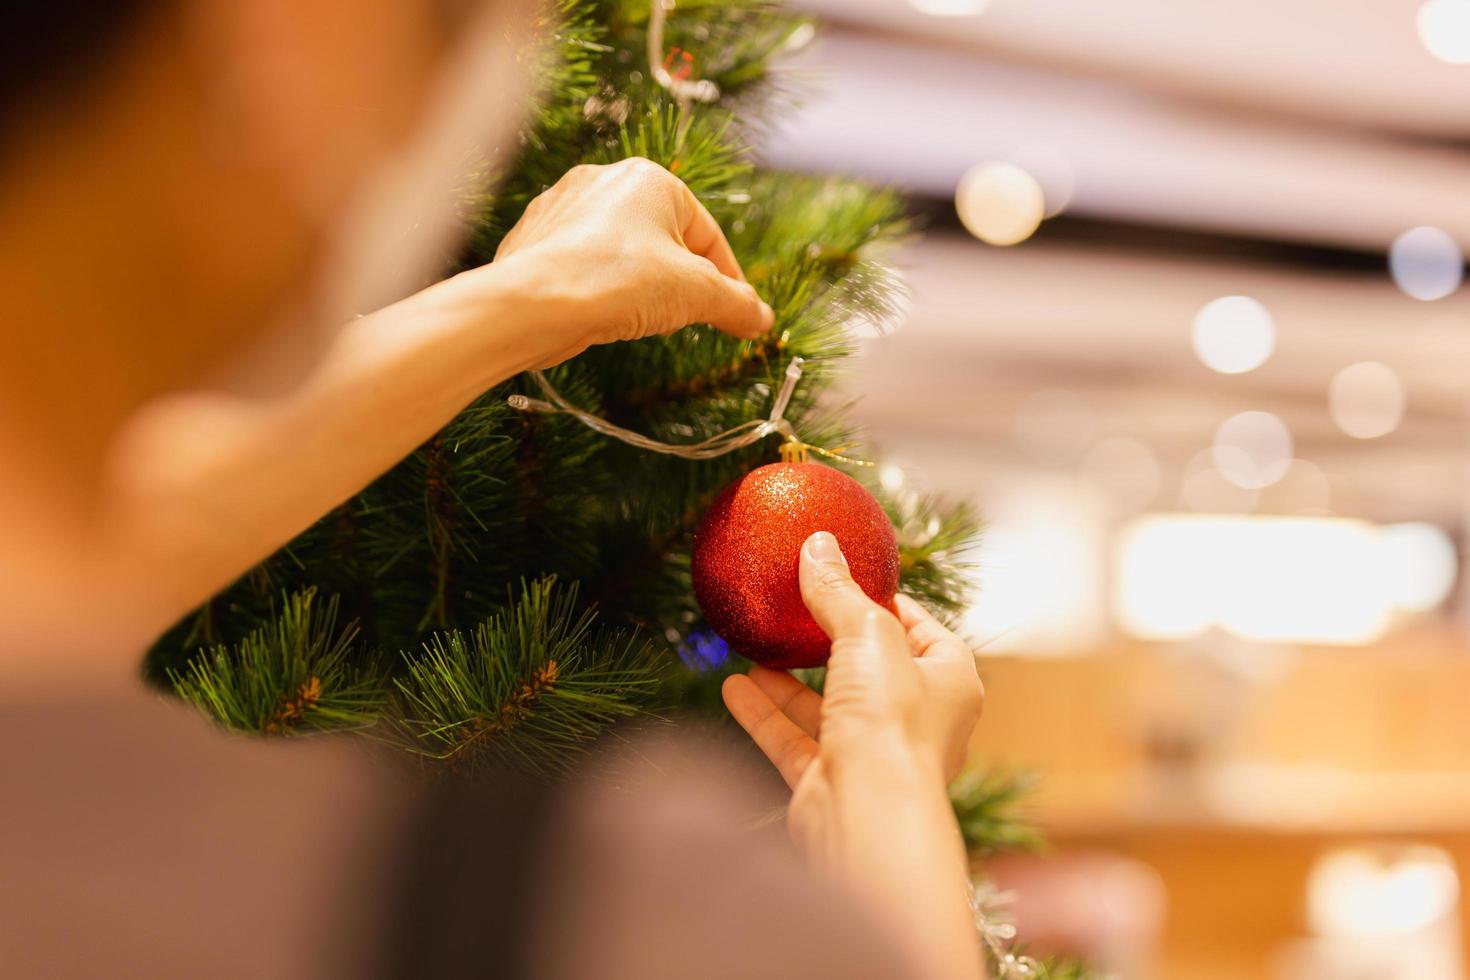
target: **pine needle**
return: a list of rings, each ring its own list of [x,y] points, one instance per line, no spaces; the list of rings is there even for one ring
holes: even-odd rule
[[[337,628],[337,598],[319,604],[315,591],[309,589],[286,597],[282,611],[272,622],[253,631],[233,646],[218,646],[168,675],[176,694],[225,727],[236,731],[283,736],[364,727],[375,722],[384,692],[370,662],[361,664],[361,652],[354,647],[359,635],[354,623]]]
[[[536,771],[563,770],[577,758],[577,749],[615,720],[637,715],[656,687],[647,644],[628,634],[594,632],[594,613],[577,610],[577,587],[558,587],[552,578],[528,584],[506,610],[480,624],[471,634],[453,630],[433,635],[419,653],[406,658],[407,673],[395,682],[400,696],[409,747],[423,756],[461,769],[491,762],[517,765]]]

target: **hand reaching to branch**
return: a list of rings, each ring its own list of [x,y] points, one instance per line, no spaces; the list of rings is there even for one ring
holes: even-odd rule
[[[493,267],[502,273],[514,265],[527,279],[530,291],[545,307],[548,325],[565,329],[555,342],[548,363],[558,363],[591,345],[671,333],[692,322],[708,322],[726,332],[749,340],[772,327],[773,313],[746,281],[720,226],[684,183],[663,167],[638,157],[610,165],[576,167],[534,201],[500,245]]]
[[[869,599],[851,577],[834,537],[822,531],[806,541],[801,554],[800,577],[803,600],[833,642],[823,697],[784,673],[756,666],[749,675],[728,678],[723,692],[728,709],[794,789],[788,820],[794,839],[815,861],[850,879],[901,923],[915,955],[934,977],[974,978],[983,975],[980,947],[966,899],[968,870],[964,847],[944,788],[963,765],[966,747],[980,714],[984,694],[970,649],[907,596],[897,598],[898,617]]]
[[[744,279],[729,245],[713,218],[681,181],[655,163],[636,159],[607,166],[579,166],[534,201],[501,245],[497,259],[345,325],[310,377],[270,397],[241,397],[226,391],[200,390],[157,401],[135,417],[110,462],[107,516],[88,564],[138,590],[125,605],[143,615],[137,632],[152,636],[250,567],[409,452],[483,391],[520,371],[557,364],[594,344],[671,333],[692,322],[708,322],[735,336],[754,338],[770,328],[774,314]],[[142,580],[130,573],[148,554],[151,566],[171,572]]]

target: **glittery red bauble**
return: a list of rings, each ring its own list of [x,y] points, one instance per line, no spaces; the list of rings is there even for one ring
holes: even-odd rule
[[[807,537],[821,530],[835,535],[855,580],[873,600],[890,607],[898,586],[899,560],[894,530],[880,504],[860,483],[838,470],[816,463],[779,463],[760,467],[729,485],[714,502],[696,532],[692,558],[694,594],[709,626],[739,654],[773,668],[811,667],[826,663],[831,643],[802,603],[798,579],[800,550]]]

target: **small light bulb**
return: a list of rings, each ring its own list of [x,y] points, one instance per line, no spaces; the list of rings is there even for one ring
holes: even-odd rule
[[[1269,311],[1256,300],[1243,296],[1227,296],[1212,301],[1199,311],[1193,323],[1193,343],[1196,354],[1206,366],[1219,373],[1236,374],[1248,372],[1262,365],[1273,352],[1276,339],[1275,325]]]
[[[1258,490],[1278,482],[1289,469],[1293,455],[1293,442],[1288,428],[1276,415],[1262,411],[1247,411],[1227,419],[1217,430],[1213,446],[1214,466],[1225,479],[1243,489]]]
[[[1040,184],[1024,169],[1012,163],[990,162],[977,165],[963,176],[956,191],[956,208],[962,223],[974,236],[991,245],[1006,246],[1018,244],[1031,236],[1039,226],[1046,212],[1045,196]]]
[[[1341,430],[1350,436],[1361,439],[1377,438],[1393,432],[1402,421],[1406,408],[1406,392],[1398,374],[1380,362],[1360,362],[1344,368],[1335,375],[1329,388],[1329,405],[1332,418]]]
[[[1464,256],[1458,244],[1446,231],[1430,226],[1423,226],[1411,230],[1399,236],[1392,244],[1389,255],[1390,272],[1396,284],[1407,295],[1423,301],[1433,301],[1447,297],[1458,290],[1463,280]]]
[[[910,0],[911,6],[918,11],[932,16],[945,17],[976,16],[984,13],[989,6],[991,0]]]
[[[1440,60],[1452,64],[1470,64],[1470,0],[1428,0],[1419,9],[1417,17],[1418,34],[1423,45],[1431,54]]]

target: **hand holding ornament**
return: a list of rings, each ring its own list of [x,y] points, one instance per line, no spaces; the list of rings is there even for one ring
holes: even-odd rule
[[[822,696],[787,674],[761,666],[726,680],[723,692],[727,708],[793,788],[787,823],[796,842],[816,862],[848,880],[888,912],[934,977],[972,978],[984,975],[968,899],[968,860],[946,791],[946,783],[959,773],[983,704],[983,690],[970,649],[906,595],[895,598],[896,615],[872,600],[854,580],[835,537],[819,531],[800,549],[800,596],[832,644]]]

